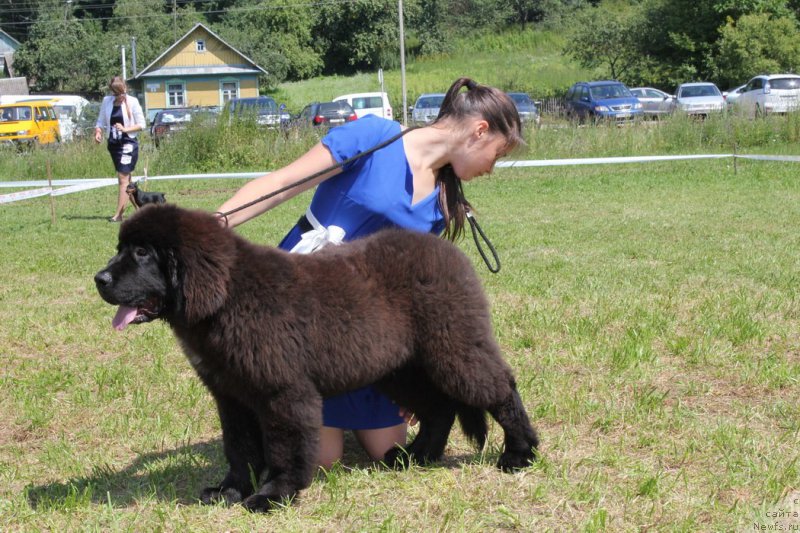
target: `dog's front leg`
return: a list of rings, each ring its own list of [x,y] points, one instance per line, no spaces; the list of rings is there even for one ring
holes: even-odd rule
[[[229,464],[229,472],[218,486],[205,488],[200,495],[201,502],[206,504],[224,501],[229,504],[240,502],[255,491],[260,476],[264,468],[264,456],[262,436],[257,415],[248,407],[230,397],[215,395],[222,428],[224,453]]]
[[[317,467],[319,450],[319,434],[322,422],[322,399],[313,387],[302,390],[293,390],[284,392],[270,398],[265,404],[265,408],[260,414],[260,421],[262,429],[262,441],[268,444],[264,447],[266,467],[268,474],[264,484],[255,493],[244,500],[243,504],[249,511],[267,512],[279,504],[289,503],[299,491],[306,488],[310,485]]]

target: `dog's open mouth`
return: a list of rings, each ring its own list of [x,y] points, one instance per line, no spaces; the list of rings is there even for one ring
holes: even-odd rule
[[[124,305],[120,305],[112,321],[112,325],[116,330],[121,331],[130,324],[136,324],[148,322],[158,317],[159,309],[159,304],[158,299],[154,297],[149,299],[141,305],[135,307]]]

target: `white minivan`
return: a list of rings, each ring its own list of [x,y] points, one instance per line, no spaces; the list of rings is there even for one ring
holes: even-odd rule
[[[393,119],[393,111],[386,92],[370,92],[368,93],[362,93],[348,94],[336,97],[332,101],[345,101],[351,105],[355,112],[358,118],[371,114],[389,119]]]
[[[773,113],[786,113],[800,109],[800,76],[793,74],[776,74],[772,75],[759,75],[752,78],[748,83],[737,100],[737,105],[747,116],[760,116]]]

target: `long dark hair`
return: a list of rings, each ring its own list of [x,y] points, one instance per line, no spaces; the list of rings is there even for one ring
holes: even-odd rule
[[[470,78],[462,77],[453,83],[446,94],[434,124],[445,119],[451,120],[457,123],[470,118],[479,117],[488,123],[490,132],[500,133],[506,140],[510,150],[523,143],[521,122],[516,107],[510,97],[498,89],[477,83]],[[440,188],[439,197],[439,205],[444,217],[445,228],[442,236],[454,242],[463,234],[466,220],[466,213],[472,207],[464,196],[461,179],[454,173],[453,166],[449,164],[439,169],[436,180]],[[468,91],[460,92],[465,86]]]

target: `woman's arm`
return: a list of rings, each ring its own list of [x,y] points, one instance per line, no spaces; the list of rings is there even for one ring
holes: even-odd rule
[[[293,183],[336,164],[335,160],[326,146],[318,142],[314,147],[292,163],[274,172],[259,177],[249,182],[236,192],[233,197],[220,206],[217,212],[224,213]],[[301,193],[314,187],[323,181],[342,172],[340,167],[315,179],[293,188],[271,198],[225,217],[228,226],[233,227],[243,223]]]
[[[102,139],[103,132],[106,130],[108,121],[105,97],[101,104],[100,109],[96,123],[95,128],[95,141],[99,143]]]

